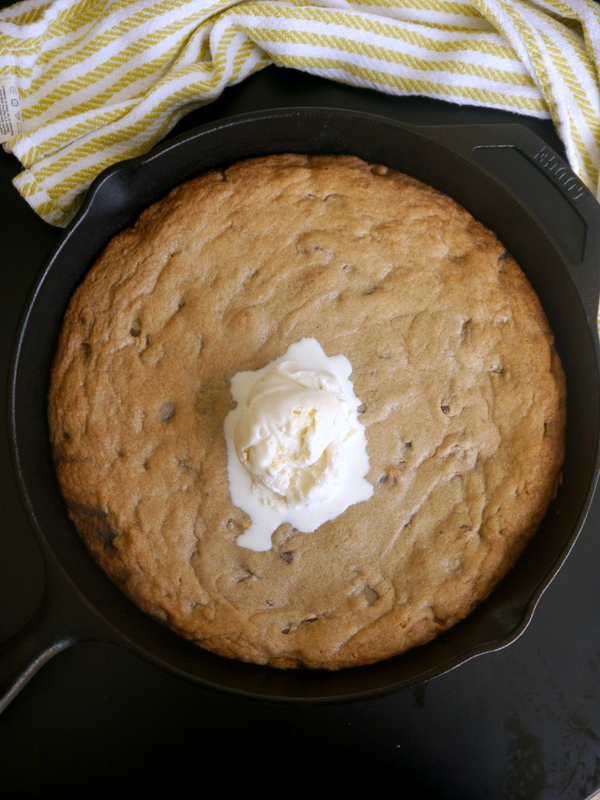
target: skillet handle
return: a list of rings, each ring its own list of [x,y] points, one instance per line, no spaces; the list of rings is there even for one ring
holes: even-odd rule
[[[33,676],[51,657],[76,643],[78,638],[68,634],[59,636],[49,628],[49,619],[44,614],[41,606],[30,622],[19,632],[0,646],[0,714]]]
[[[563,159],[529,129],[516,123],[507,125],[441,126],[422,130],[434,141],[487,171],[500,180],[517,201],[526,207],[546,231],[548,237],[564,257],[585,309],[591,331],[597,332],[598,302],[600,291],[600,272],[593,257],[600,245],[600,204]]]
[[[91,612],[81,604],[73,602],[72,587],[68,586],[66,580],[53,564],[47,558],[44,592],[39,608],[24,628],[0,646],[0,714],[43,665],[60,652],[82,641],[107,641],[106,631],[94,620]]]

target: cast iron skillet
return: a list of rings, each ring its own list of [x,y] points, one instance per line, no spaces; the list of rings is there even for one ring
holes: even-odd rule
[[[562,160],[529,130],[520,126],[414,127],[358,112],[321,109],[285,109],[231,118],[184,134],[138,159],[111,168],[96,180],[81,210],[44,267],[25,310],[15,346],[11,375],[10,436],[15,466],[26,510],[38,535],[46,563],[45,594],[40,608],[31,623],[0,651],[0,687],[6,704],[50,656],[80,641],[93,639],[123,644],[167,670],[208,687],[280,702],[328,702],[364,699],[410,686],[446,671],[479,654],[505,647],[524,631],[540,597],[566,557],[583,525],[597,481],[600,402],[599,357],[596,323],[600,274],[600,207]],[[564,481],[539,530],[512,571],[467,619],[426,645],[378,664],[331,673],[305,670],[282,671],[230,661],[207,652],[177,637],[128,601],[92,561],[67,516],[53,470],[46,419],[46,401],[49,373],[62,318],[71,295],[109,238],[133,222],[142,210],[177,184],[201,172],[252,155],[286,152],[352,154],[408,173],[448,193],[496,233],[523,268],[540,297],[554,331],[567,376],[569,406]]]

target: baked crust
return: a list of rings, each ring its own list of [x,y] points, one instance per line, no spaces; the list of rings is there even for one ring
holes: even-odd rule
[[[554,495],[562,462],[566,404],[564,376],[545,315],[526,277],[493,235],[448,197],[408,176],[349,157],[282,155],[244,161],[181,185],[111,241],[75,294],[67,312],[51,379],[48,416],[57,473],[72,521],[102,568],[142,609],[167,622],[177,633],[219,654],[262,664],[333,669],[374,662],[426,642],[467,615],[506,573],[536,529]],[[235,545],[250,518],[230,502],[223,420],[233,406],[228,384],[236,372],[261,368],[303,337],[316,337],[328,356],[343,353],[353,365],[351,380],[363,404],[373,496],[307,535],[284,524],[275,532],[271,551],[257,553]]]

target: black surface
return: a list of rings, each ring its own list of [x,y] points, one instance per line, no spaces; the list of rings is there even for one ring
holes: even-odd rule
[[[120,797],[168,783],[171,791],[180,791],[191,775],[195,791],[205,791],[213,776],[232,791],[288,791],[293,787],[317,789],[316,776],[325,768],[335,788],[346,788],[358,773],[367,776],[369,791],[387,791],[385,777],[393,776],[393,792],[401,797],[472,798],[584,798],[600,787],[600,635],[598,619],[600,584],[597,578],[600,544],[596,532],[600,506],[595,500],[589,520],[564,566],[541,600],[529,626],[519,640],[503,650],[481,656],[424,685],[382,699],[338,707],[281,707],[211,692],[159,670],[124,649],[106,644],[83,644],[59,654],[40,671],[0,717],[0,797]],[[178,127],[180,131],[232,113],[286,105],[320,105],[358,108],[416,124],[442,124],[521,121],[560,151],[560,146],[549,123],[415,99],[394,99],[271,68],[227,92],[222,100],[190,116]],[[19,165],[4,153],[0,159],[1,277],[0,351],[3,380],[18,315],[36,272],[59,234],[37,219],[9,184]],[[0,639],[4,639],[19,629],[35,611],[42,591],[43,569],[34,538],[17,497],[3,429],[0,455],[2,498],[0,580]]]

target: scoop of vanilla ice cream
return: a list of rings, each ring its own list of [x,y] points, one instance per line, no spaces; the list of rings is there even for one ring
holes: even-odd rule
[[[329,373],[304,368],[297,362],[286,360],[269,370],[253,387],[235,428],[234,443],[239,460],[253,476],[255,488],[264,502],[277,507],[282,502],[291,505],[307,504],[321,499],[338,486],[341,480],[340,460],[342,443],[357,432],[352,413],[338,381]]]
[[[250,525],[235,540],[239,546],[262,552],[271,548],[271,535],[283,523],[289,523],[297,532],[310,533],[329,520],[333,520],[351,505],[367,500],[373,493],[373,487],[365,478],[369,468],[365,430],[358,418],[359,401],[349,378],[353,367],[343,354],[327,356],[315,338],[304,338],[289,346],[285,354],[256,371],[239,372],[231,378],[231,395],[237,406],[228,413],[224,423],[224,433],[227,450],[229,487],[232,502],[250,517]]]

